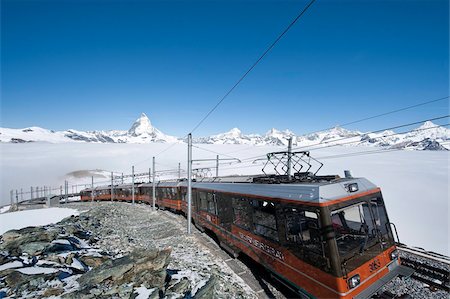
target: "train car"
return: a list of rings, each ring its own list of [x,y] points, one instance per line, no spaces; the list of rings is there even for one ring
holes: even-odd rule
[[[196,225],[215,235],[224,249],[235,255],[243,253],[272,272],[278,279],[302,296],[315,298],[368,298],[388,282],[399,275],[411,275],[411,270],[401,265],[395,245],[394,238],[380,189],[365,178],[340,178],[336,176],[310,176],[288,182],[278,183],[259,177],[216,178],[209,181],[193,182],[193,219]]]
[[[180,192],[180,188],[181,182],[177,180],[172,181],[168,181],[160,182],[156,183],[156,197],[155,202],[158,207],[162,209],[169,209],[175,212],[181,212],[182,208],[182,201]],[[147,195],[149,197],[149,201],[152,202],[152,195],[153,183],[147,183],[140,186],[140,193]]]
[[[410,269],[401,265],[395,245],[393,234],[380,189],[365,178],[341,178],[337,176],[319,176],[303,173],[288,181],[283,177],[252,176],[222,177],[192,182],[192,217],[196,226],[214,236],[223,248],[233,255],[244,254],[263,266],[268,270],[280,281],[295,291],[299,296],[311,298],[368,298],[388,282],[399,275],[411,275]],[[187,208],[187,180],[182,181],[160,182],[156,184],[156,203],[159,208],[185,213]],[[96,199],[103,200],[110,199],[110,187],[94,189]],[[153,185],[149,184],[140,184],[138,194],[147,195],[151,203]],[[115,186],[115,194],[129,191],[116,191],[121,189],[128,190],[129,185]],[[88,188],[82,192],[82,200],[90,199],[90,193]],[[118,200],[128,200],[119,196]]]
[[[99,201],[111,200],[111,187],[109,186],[99,186],[92,189],[93,188],[88,188],[81,191],[80,192],[81,197],[81,201],[90,201],[94,200]],[[92,197],[92,193],[93,191],[94,195]]]
[[[114,198],[115,200],[131,202],[133,201],[133,185],[131,184],[124,184],[122,185],[118,185],[114,187]],[[134,198],[135,202],[149,203],[150,201],[150,195],[146,192],[145,188],[140,187],[144,184],[139,183],[135,183],[134,186]]]

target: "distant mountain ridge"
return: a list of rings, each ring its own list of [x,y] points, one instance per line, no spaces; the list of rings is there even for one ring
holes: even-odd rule
[[[23,129],[16,129],[0,128],[0,142],[22,143],[29,142],[47,142],[54,143],[77,142],[112,143],[142,143],[165,142],[180,142],[178,138],[163,133],[152,125],[146,114],[142,113],[140,117],[134,122],[128,131],[115,130],[105,131],[80,131],[72,129],[64,131],[54,131],[45,129],[38,127],[31,127]]]
[[[235,144],[287,146],[289,137],[293,137],[293,146],[315,148],[338,143],[343,146],[366,146],[388,148],[422,150],[450,150],[450,130],[427,121],[418,128],[408,133],[398,134],[392,131],[386,131],[379,133],[365,133],[337,127],[319,132],[299,136],[288,130],[280,131],[274,128],[263,135],[255,134],[243,134],[238,128],[234,128],[227,132],[211,136],[194,138],[194,143],[215,144]],[[38,142],[63,143],[70,142],[117,143],[151,143],[155,142],[166,143],[184,142],[185,140],[165,134],[153,126],[146,114],[142,113],[128,131],[115,130],[103,131],[80,131],[71,129],[64,131],[54,131],[36,127],[32,127],[21,129],[0,128],[0,142],[15,143]]]

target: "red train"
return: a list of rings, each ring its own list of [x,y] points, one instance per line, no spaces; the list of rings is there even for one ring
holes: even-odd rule
[[[298,173],[290,180],[281,180],[275,176],[254,176],[222,177],[192,182],[192,220],[198,228],[214,236],[225,250],[234,255],[244,254],[263,266],[282,282],[297,292],[299,297],[316,298],[368,298],[375,293],[385,284],[397,276],[412,274],[409,269],[401,265],[395,245],[393,234],[380,189],[365,178],[341,178],[337,176],[317,176],[307,173]],[[156,184],[156,205],[160,208],[186,214],[186,202],[187,180],[160,182]],[[111,186],[83,190],[81,199],[85,201],[96,200],[111,200]],[[152,203],[152,184],[135,184],[135,201]],[[131,185],[116,185],[112,200],[131,201]]]

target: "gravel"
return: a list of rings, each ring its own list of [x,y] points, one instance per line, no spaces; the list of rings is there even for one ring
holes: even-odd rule
[[[150,206],[143,204],[133,204],[113,202],[80,203],[63,204],[65,206],[83,211],[99,220],[99,224],[87,228],[100,240],[94,245],[108,252],[116,258],[127,254],[135,248],[162,249],[172,247],[171,261],[168,266],[168,270],[173,273],[173,278],[181,281],[187,279],[192,289],[192,295],[194,295],[211,280],[214,281],[213,298],[258,298],[246,283],[238,276],[223,262],[215,257],[208,248],[196,241],[196,235],[186,235],[186,221],[184,217],[178,216],[165,211],[153,211]]]
[[[71,203],[63,205],[68,207],[86,211],[100,220],[101,226],[88,228],[100,239],[96,245],[117,257],[127,254],[135,247],[164,249],[168,247],[172,247],[171,261],[168,268],[178,273],[173,276],[181,281],[188,279],[193,289],[193,295],[208,283],[211,277],[216,281],[214,289],[214,298],[254,298],[258,297],[242,279],[224,262],[206,247],[196,240],[196,235],[187,236],[186,231],[186,218],[166,211],[158,211],[154,212],[150,206],[143,204],[132,205],[127,203],[107,202],[84,203]],[[430,298],[439,298],[446,299],[450,298],[449,293],[441,290],[437,290],[412,278],[402,278],[398,277],[383,287],[380,292],[389,292],[401,298]],[[402,256],[421,261],[433,266],[437,266],[450,270],[449,265],[428,260],[418,256],[400,251]],[[282,294],[269,282],[264,281],[275,298],[287,298]],[[246,267],[242,262],[238,261],[241,267]],[[198,233],[194,225],[193,230]]]

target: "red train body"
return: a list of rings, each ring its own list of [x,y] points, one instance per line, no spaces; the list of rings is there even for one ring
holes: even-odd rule
[[[364,178],[315,177],[307,182],[295,181],[288,183],[270,184],[255,177],[226,177],[194,182],[192,186],[192,218],[198,228],[215,236],[224,249],[235,255],[244,254],[270,271],[281,281],[296,291],[301,296],[316,298],[368,298],[386,283],[398,275],[408,272],[406,267],[400,265],[390,224],[386,211],[380,189]],[[186,214],[186,181],[173,181],[156,183],[156,205],[160,208]],[[82,200],[111,200],[111,186],[95,188],[93,197],[91,188],[82,191]],[[135,201],[148,203],[152,203],[152,184],[135,184]],[[114,186],[114,200],[131,201],[131,185]]]

